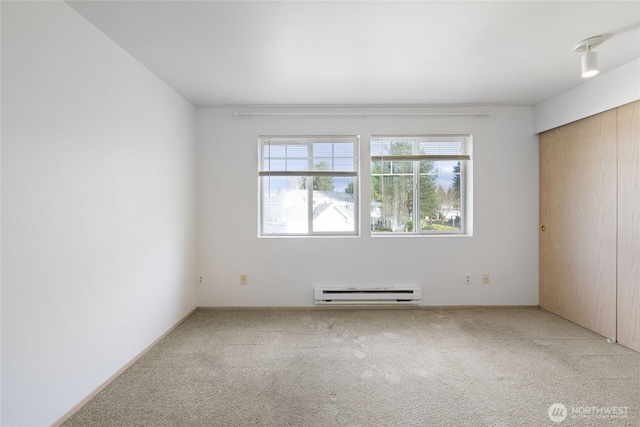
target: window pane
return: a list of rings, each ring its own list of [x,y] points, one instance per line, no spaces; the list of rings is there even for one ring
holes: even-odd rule
[[[306,159],[287,159],[286,169],[281,169],[279,170],[288,171],[304,171],[308,170],[308,160]]]
[[[307,158],[308,156],[308,147],[305,143],[305,145],[301,144],[290,144],[292,145],[287,145],[287,150],[286,154],[288,158]]]
[[[355,232],[354,195],[355,179],[350,177],[337,177],[335,178],[328,178],[334,180],[331,185],[335,190],[327,191],[313,191],[313,232]]]
[[[331,171],[333,170],[332,165],[333,159],[331,158],[314,158],[313,161],[313,170],[316,171]]]
[[[307,202],[306,177],[267,177],[261,177],[262,182],[263,200],[262,212],[263,220],[263,234],[289,234],[308,233],[308,213]]]
[[[284,158],[286,154],[286,146],[284,145],[265,144],[263,148],[264,157],[269,158],[267,157],[278,158]]]
[[[346,158],[342,158],[338,157],[333,159],[334,163],[333,171],[356,171],[355,159],[354,157]]]
[[[451,156],[465,154],[464,145],[462,141],[439,141],[435,140],[437,141],[420,142],[419,147],[419,153],[422,154],[428,155]]]
[[[315,142],[317,143],[313,143],[313,156],[316,157],[332,157],[333,155],[333,144],[331,143],[321,143]]]
[[[383,154],[401,155],[405,155],[416,154],[414,151],[414,141],[392,141],[391,144],[389,153],[385,153]]]
[[[370,146],[370,155],[373,156],[380,156],[384,154],[388,154],[388,151],[385,150],[385,142],[383,141],[373,141],[372,139]]]
[[[460,161],[436,161],[434,162],[420,162],[420,229],[443,232],[461,232],[461,218],[462,214],[461,207],[460,182]]]
[[[357,171],[356,165],[355,144],[351,143],[341,143],[315,142],[313,145],[313,160],[314,170],[327,171]]]
[[[342,143],[338,144],[334,144],[334,156],[337,157],[347,157],[351,158],[355,157],[355,145],[352,143]]]
[[[385,166],[385,171],[391,169],[391,174],[404,175],[413,175],[414,162],[410,161],[393,161],[384,163],[389,163],[389,169]]]
[[[263,148],[262,171],[304,171],[308,170],[308,146],[297,144],[264,144]]]
[[[380,232],[400,232],[413,231],[413,195],[414,191],[413,180],[413,175],[374,175],[372,178],[372,230]]]
[[[371,155],[374,156],[399,155],[404,155],[419,154],[414,151],[415,145],[415,141],[409,139],[403,138],[385,137],[384,139],[371,140]]]

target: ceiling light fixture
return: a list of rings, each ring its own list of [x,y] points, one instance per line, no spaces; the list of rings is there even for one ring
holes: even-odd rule
[[[591,50],[594,48],[602,44],[604,40],[602,36],[595,36],[581,41],[576,44],[574,48],[574,51],[579,53],[584,52],[581,59],[582,65],[582,77],[586,78],[594,76],[598,73],[597,53]]]

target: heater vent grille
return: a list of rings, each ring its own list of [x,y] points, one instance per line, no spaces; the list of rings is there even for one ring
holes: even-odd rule
[[[363,304],[367,305],[376,304],[390,304],[395,305],[418,304],[421,302],[421,288],[396,288],[390,287],[388,288],[315,288],[314,293],[314,300],[315,304]]]

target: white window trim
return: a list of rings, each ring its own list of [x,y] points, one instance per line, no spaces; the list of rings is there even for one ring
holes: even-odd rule
[[[467,185],[471,175],[473,138],[471,134],[446,134],[404,135],[397,134],[393,135],[370,135],[370,153],[373,152],[372,146],[377,142],[387,139],[397,142],[418,142],[413,148],[414,154],[408,155],[376,155],[370,154],[370,164],[375,161],[414,161],[413,173],[414,191],[413,202],[413,217],[414,227],[412,232],[378,232],[371,230],[371,237],[403,237],[454,236],[470,236],[472,228],[472,213],[467,202],[473,197],[469,194],[471,186]],[[459,231],[440,230],[422,230],[414,225],[419,223],[419,197],[420,192],[419,161],[460,161],[460,204],[461,222]],[[424,154],[415,153],[420,142],[426,142],[430,140],[448,142],[462,141],[459,152],[451,153],[440,152]],[[371,203],[372,191],[369,193],[369,203]],[[371,168],[368,175],[372,176]]]
[[[279,238],[284,237],[356,237],[360,235],[359,192],[359,149],[360,139],[359,135],[259,135],[258,144],[259,211],[258,237],[270,238],[275,237]],[[313,231],[313,215],[314,211],[313,200],[313,185],[306,185],[307,197],[307,207],[308,233],[264,233],[264,182],[262,178],[271,176],[294,177],[300,176],[307,177],[311,183],[314,177],[353,177],[353,211],[354,231]],[[268,169],[263,167],[267,158],[263,155],[265,142],[263,141],[272,139],[284,142],[288,140],[307,140],[311,153],[311,144],[318,141],[327,142],[331,141],[354,140],[354,170],[348,171],[333,170],[329,171],[321,171],[313,170],[312,156],[307,157],[309,162],[307,170],[271,170],[270,160]]]

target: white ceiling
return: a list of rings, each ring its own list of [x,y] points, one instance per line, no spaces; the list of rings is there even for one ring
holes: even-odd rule
[[[607,40],[597,49],[601,72],[606,72],[640,57],[640,1],[492,1],[282,1],[66,1],[78,12],[178,92],[198,106],[263,104],[267,105],[473,104],[533,105],[581,84],[580,55],[572,49],[579,40],[603,34]]]

